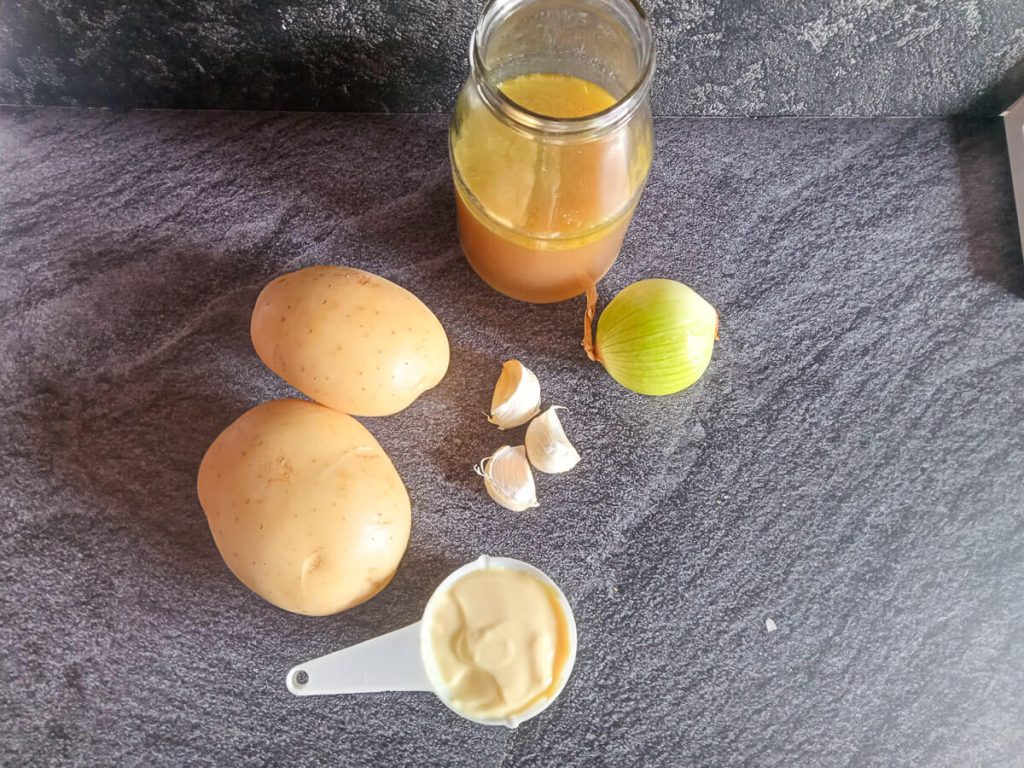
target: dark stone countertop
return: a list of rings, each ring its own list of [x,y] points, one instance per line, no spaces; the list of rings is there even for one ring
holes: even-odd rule
[[[619,262],[604,284],[604,298],[638,278],[666,275],[690,283],[720,308],[723,326],[712,365],[699,385],[677,396],[648,400],[620,388],[578,348],[582,303],[532,307],[496,296],[471,274],[456,246],[443,117],[10,110],[0,113],[0,650],[0,763],[7,765],[532,765],[1019,766],[1024,747],[1024,276],[1000,124],[913,120],[667,120],[658,122],[656,166]],[[281,271],[328,261],[371,269],[414,290],[437,312],[452,339],[452,367],[444,382],[400,415],[364,420],[390,453],[415,502],[412,544],[396,580],[381,596],[348,613],[320,619],[289,615],[253,596],[229,574],[213,544],[193,489],[197,462],[213,437],[248,406],[291,391],[258,363],[248,338],[248,316],[258,288]],[[426,693],[297,700],[282,685],[291,664],[413,622],[441,577],[482,552],[524,558],[552,573],[574,605],[581,636],[578,663],[567,690],[548,712],[515,731],[471,725]],[[548,401],[569,407],[564,420],[585,461],[569,476],[538,478],[542,507],[515,515],[491,504],[470,467],[506,439],[482,418],[501,360],[515,355],[536,370]]]

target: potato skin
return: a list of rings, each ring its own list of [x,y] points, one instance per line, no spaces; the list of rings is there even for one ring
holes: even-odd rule
[[[390,460],[369,431],[350,416],[307,401],[288,399],[259,404],[241,416],[218,436],[204,456],[198,474],[198,494],[217,546],[228,567],[242,583],[270,602],[286,610],[307,615],[326,615],[340,612],[370,599],[389,583],[405,551],[411,526],[409,494]]]
[[[412,293],[386,279],[358,269],[338,266],[317,266],[282,275],[267,285],[258,297],[251,320],[251,335],[255,350],[265,365],[301,392],[320,403],[354,416],[388,416],[406,408],[423,392],[439,384],[448,369],[450,350],[445,331],[434,314]]]

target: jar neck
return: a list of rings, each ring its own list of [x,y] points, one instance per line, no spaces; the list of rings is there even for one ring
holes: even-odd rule
[[[601,135],[612,131],[629,121],[633,114],[647,101],[654,69],[655,52],[650,26],[646,15],[634,0],[571,0],[557,4],[563,8],[570,4],[589,9],[599,9],[621,24],[631,48],[630,53],[635,59],[635,72],[630,82],[624,84],[624,91],[610,107],[586,116],[566,118],[554,117],[530,110],[511,99],[500,88],[502,76],[489,65],[489,48],[495,35],[518,10],[531,6],[557,5],[554,0],[488,0],[470,42],[470,80],[483,102],[494,115],[512,127],[526,133],[550,136],[555,135],[577,138]]]

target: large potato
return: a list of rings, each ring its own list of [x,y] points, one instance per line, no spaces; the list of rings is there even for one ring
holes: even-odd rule
[[[198,493],[217,546],[231,571],[248,587],[273,604],[296,613],[324,615],[346,610],[374,596],[389,583],[407,546],[410,532],[410,504],[408,494],[392,463],[370,432],[348,415],[302,400],[280,400],[258,405],[241,416],[218,436],[202,460],[198,476]]]
[[[423,392],[437,385],[446,373],[449,361],[449,344],[443,328],[432,312],[412,293],[385,279],[351,267],[317,266],[280,276],[267,285],[259,296],[251,319],[251,333],[255,350],[264,363],[291,385],[316,401],[349,414],[364,416],[390,415],[407,407]]]

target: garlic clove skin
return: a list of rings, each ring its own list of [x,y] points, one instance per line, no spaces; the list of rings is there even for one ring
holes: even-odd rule
[[[484,478],[485,487],[490,497],[501,506],[511,511],[518,512],[539,506],[536,495],[536,487],[524,446],[511,447],[506,445],[501,447],[491,456],[483,460],[473,469]]]
[[[541,400],[540,385],[536,375],[517,360],[509,360],[504,363],[492,397],[491,412],[488,420],[503,430],[519,426],[526,423],[539,413]]]
[[[525,447],[529,460],[536,469],[548,474],[556,474],[569,471],[579,463],[581,456],[567,438],[556,411],[559,406],[553,406],[532,420],[526,432]]]

